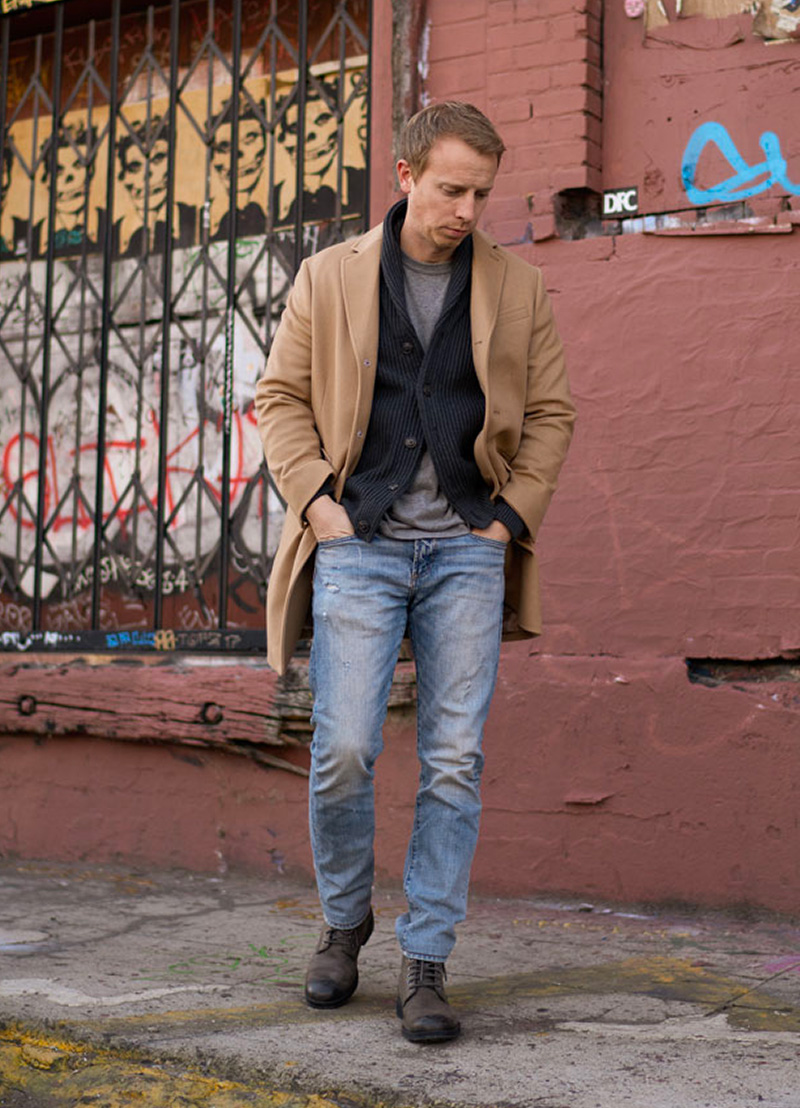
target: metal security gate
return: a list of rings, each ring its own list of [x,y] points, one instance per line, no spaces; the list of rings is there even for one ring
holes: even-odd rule
[[[304,255],[366,228],[368,188],[370,0],[206,0],[132,9],[120,0],[96,8],[103,18],[69,26],[70,0],[2,19],[0,55],[0,465],[0,646],[8,650],[264,649],[263,598],[282,519],[282,506],[269,480],[255,424],[252,396],[292,279]]]

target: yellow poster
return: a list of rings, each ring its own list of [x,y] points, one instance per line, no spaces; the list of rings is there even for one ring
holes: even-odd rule
[[[46,3],[54,3],[58,0],[0,0],[0,14],[11,14],[17,12],[26,11],[34,7],[38,7]]]
[[[169,101],[167,95],[122,104],[116,123],[112,238],[116,257],[163,252],[167,231],[169,148],[174,147],[174,204],[171,221],[174,245],[185,246],[228,238],[233,201],[230,178],[232,130],[231,87],[218,85],[209,90],[196,88],[182,92],[175,114],[175,136],[170,133]],[[366,74],[363,58],[356,58],[343,70],[335,63],[312,67],[307,88],[303,141],[302,218],[305,224],[363,215],[366,179]],[[262,235],[268,227],[293,227],[297,219],[299,100],[296,71],[278,74],[273,87],[268,76],[246,80],[240,93],[235,201],[237,238]],[[58,138],[55,171],[55,250],[58,255],[102,250],[106,238],[109,112],[105,105],[67,111]],[[5,257],[42,257],[47,247],[52,158],[50,116],[14,121],[3,151],[0,226],[0,252]]]

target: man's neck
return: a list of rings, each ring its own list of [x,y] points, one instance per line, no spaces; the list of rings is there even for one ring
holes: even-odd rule
[[[427,264],[439,264],[450,261],[459,243],[449,244],[438,248],[420,236],[414,234],[405,221],[400,232],[400,245],[402,252],[415,261]]]

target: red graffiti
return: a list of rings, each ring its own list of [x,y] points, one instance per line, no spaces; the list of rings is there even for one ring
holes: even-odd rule
[[[32,433],[17,433],[7,443],[2,456],[2,478],[6,496],[12,495],[9,511],[13,519],[26,529],[34,530],[38,498],[40,439]],[[126,523],[133,514],[151,511],[157,501],[157,477],[152,492],[135,498],[131,507],[120,506],[120,497],[126,495],[119,479],[125,476],[124,467],[113,464],[120,456],[131,459],[139,449],[142,456],[157,457],[160,429],[157,413],[150,412],[151,433],[139,439],[115,439],[106,441],[103,465],[106,492],[110,505],[103,513],[104,522],[114,516],[124,532]],[[67,475],[57,461],[55,440],[51,434],[47,441],[44,495],[44,514],[49,529],[54,532],[75,527],[83,532],[93,527],[93,520],[83,497],[71,495],[74,468]],[[200,438],[201,430],[222,436],[223,422],[221,415],[193,429],[166,454],[164,501],[170,527],[180,526],[186,486],[197,474],[196,452],[191,448]],[[246,467],[246,435],[252,435],[248,425],[255,425],[255,414],[251,404],[245,413],[234,412],[231,423],[231,462],[228,489],[232,503],[254,475]],[[222,500],[222,476],[211,478],[205,473],[202,478],[206,489],[219,504]],[[94,440],[68,452],[73,465],[76,454],[97,456],[98,443]],[[36,465],[24,469],[24,455],[36,457]],[[257,497],[257,508],[260,517],[262,498]],[[21,503],[28,506],[20,511]]]

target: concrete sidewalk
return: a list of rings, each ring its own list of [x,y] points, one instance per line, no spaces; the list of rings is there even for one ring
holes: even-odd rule
[[[394,1012],[394,990],[399,958],[392,927],[402,899],[396,890],[376,891],[376,931],[361,957],[361,985],[352,1003],[332,1013],[314,1012],[302,1003],[302,974],[322,923],[313,889],[295,882],[230,875],[216,877],[4,861],[0,866],[0,1102],[1,1108],[60,1108],[67,1105],[194,1105],[211,1108],[281,1105],[285,1108],[458,1105],[504,1108],[747,1108],[799,1108],[800,1099],[800,926],[785,920],[631,909],[534,899],[514,902],[475,899],[449,967],[450,996],[462,1016],[463,1036],[452,1044],[421,1047],[403,1041]]]

